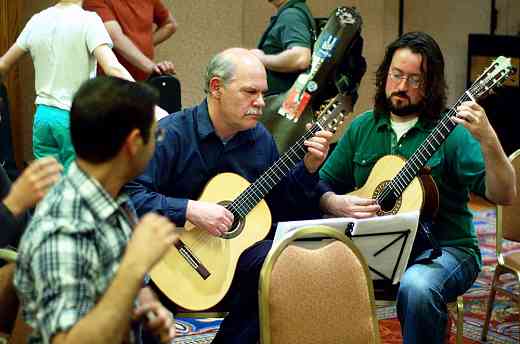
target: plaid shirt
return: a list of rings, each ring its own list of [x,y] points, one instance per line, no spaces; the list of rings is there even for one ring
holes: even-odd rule
[[[67,174],[49,193],[39,205],[34,216],[21,241],[14,281],[23,306],[23,317],[34,330],[29,343],[49,343],[54,334],[68,330],[90,311],[105,292],[117,271],[131,233],[131,223],[127,211],[134,211],[132,207],[126,207],[128,196],[122,195],[115,200],[104,190],[98,182],[81,171],[76,164],[72,163]]]

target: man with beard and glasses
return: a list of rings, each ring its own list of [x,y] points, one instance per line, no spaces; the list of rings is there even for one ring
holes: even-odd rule
[[[468,203],[470,190],[498,204],[510,204],[515,194],[515,174],[483,109],[476,102],[464,102],[456,109],[458,114],[451,119],[458,124],[439,149],[427,162],[440,194],[439,210],[431,228],[433,236],[440,245],[440,256],[432,257],[432,247],[424,240],[416,239],[408,267],[401,279],[397,295],[397,311],[401,326],[404,343],[443,343],[447,321],[446,303],[453,301],[470,287],[476,278],[481,266],[481,257]],[[444,61],[439,45],[428,35],[419,31],[402,35],[387,48],[385,57],[376,74],[376,91],[374,108],[355,119],[333,152],[320,171],[319,204],[322,211],[331,215],[360,218],[375,216],[380,207],[374,199],[365,199],[345,194],[364,185],[376,161],[386,155],[393,154],[409,158],[431,132],[446,109],[446,85],[444,71]]]
[[[160,120],[159,125],[165,132],[165,139],[157,145],[154,156],[144,173],[126,186],[140,215],[151,211],[166,216],[180,227],[187,221],[214,236],[221,236],[229,230],[234,220],[232,213],[222,205],[197,200],[210,179],[221,172],[233,172],[253,182],[277,160],[279,155],[273,138],[258,120],[265,105],[263,95],[267,88],[266,71],[261,61],[250,51],[240,48],[231,48],[218,54],[210,60],[206,70],[204,87],[207,98],[199,105],[170,115]],[[257,293],[260,269],[272,244],[272,240],[263,240],[245,250],[239,258],[233,282],[224,300],[225,307],[228,312],[213,343],[257,343],[259,338]],[[327,131],[320,131],[304,142],[308,153],[267,195],[266,200],[272,214],[273,222],[301,217],[307,194],[307,185],[314,186],[318,177],[317,172],[328,152],[331,133]]]

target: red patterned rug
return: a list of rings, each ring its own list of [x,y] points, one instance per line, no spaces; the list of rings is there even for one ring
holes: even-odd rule
[[[485,316],[485,310],[491,282],[494,270],[497,260],[495,248],[495,210],[489,210],[487,211],[475,212],[475,216],[474,221],[476,226],[483,259],[483,269],[473,287],[464,295],[465,305],[465,337],[479,340]],[[516,304],[513,303],[510,298],[502,293],[497,293],[488,336],[488,343],[509,343],[518,342],[519,332],[520,328],[519,323],[519,310]],[[504,275],[501,280],[507,284],[508,288],[518,288],[513,275]],[[504,252],[511,252],[520,251],[520,247],[517,243],[508,242],[504,244]]]
[[[483,258],[483,269],[472,288],[464,296],[464,344],[480,343],[480,337],[485,316],[485,309],[491,280],[496,262],[495,241],[495,210],[486,210],[474,213],[474,222],[476,226]],[[498,292],[488,335],[488,343],[511,343],[518,342],[520,329],[519,322],[519,310],[511,301],[511,299]],[[207,319],[205,323],[189,319],[179,319],[178,326],[181,335],[176,339],[175,343],[200,343],[210,343],[220,323],[217,319]],[[389,344],[396,344],[402,342],[399,323],[395,316],[395,307],[384,307],[377,310],[378,314],[382,343]],[[505,246],[505,251],[520,251],[520,246],[508,242]],[[515,284],[513,276],[507,276],[503,277],[511,289]],[[453,324],[451,332],[449,343],[455,343],[455,329]]]
[[[474,222],[476,227],[483,259],[483,268],[472,288],[464,294],[464,343],[479,343],[485,316],[485,309],[495,265],[497,261],[495,247],[495,210],[487,210],[474,213]],[[513,343],[518,342],[519,330],[519,311],[516,305],[512,303],[510,298],[501,293],[497,293],[496,299],[486,343]],[[395,310],[386,309],[384,314],[378,314],[380,321],[380,331],[383,343],[393,344],[402,342],[399,323],[395,317]],[[520,245],[508,242],[505,246],[505,251],[520,251]],[[512,288],[515,283],[514,276],[504,275],[503,280]],[[455,343],[455,329],[453,324],[449,343]]]

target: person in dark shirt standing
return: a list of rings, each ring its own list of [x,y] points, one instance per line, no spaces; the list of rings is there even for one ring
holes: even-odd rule
[[[311,60],[311,48],[313,41],[312,33],[314,29],[313,27],[312,16],[310,11],[304,0],[268,0],[275,8],[277,12],[271,19],[270,23],[260,40],[257,49],[252,50],[262,62],[267,70],[268,89],[267,95],[285,93],[293,84],[300,73],[304,71],[310,66]]]
[[[316,29],[312,15],[304,0],[268,0],[274,6],[277,12],[271,19],[269,24],[259,41],[257,49],[250,50],[263,62],[267,72],[268,89],[266,93],[264,115],[260,120],[273,136],[280,152],[285,152],[292,143],[293,139],[305,131],[305,121],[312,120],[312,111],[306,111],[302,116],[302,120],[296,123],[278,114],[279,109],[299,75],[309,68],[311,64],[312,46]]]
[[[142,214],[153,211],[170,218],[175,224],[182,225],[187,221],[214,236],[221,236],[229,230],[234,220],[233,214],[222,205],[196,200],[211,177],[223,172],[235,172],[252,183],[278,159],[278,153],[273,138],[261,124],[257,123],[264,107],[263,92],[267,90],[266,72],[260,60],[247,49],[232,48],[218,54],[210,61],[206,71],[205,88],[207,99],[197,106],[171,115],[161,120],[158,125],[165,130],[165,140],[157,145],[154,155],[144,174],[126,186],[138,213]],[[224,320],[213,343],[255,343],[259,340],[257,297],[259,273],[272,242],[265,239],[245,250],[239,259],[233,282],[227,296],[233,300],[229,314]],[[318,131],[315,136],[306,141],[307,152],[303,160],[265,197],[273,216],[273,222],[294,216],[298,213],[298,202],[304,202],[306,185],[315,182],[317,171],[327,155],[331,133],[326,131]]]

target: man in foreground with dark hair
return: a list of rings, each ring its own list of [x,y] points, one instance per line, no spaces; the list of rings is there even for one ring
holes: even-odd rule
[[[33,330],[31,343],[104,343],[141,342],[140,327],[133,324],[131,319],[146,319],[144,328],[164,342],[169,342],[176,335],[172,317],[158,301],[152,291],[143,284],[145,275],[176,240],[174,225],[165,218],[154,214],[145,215],[137,224],[135,213],[127,196],[121,192],[122,186],[144,170],[154,151],[156,135],[154,111],[158,96],[148,86],[110,77],[102,77],[86,81],[75,95],[71,110],[71,137],[77,156],[66,174],[42,201],[21,240],[15,276],[15,284],[22,303],[24,319]]]
[[[447,321],[446,303],[453,301],[471,286],[480,270],[481,258],[476,235],[468,205],[470,190],[496,203],[509,204],[515,195],[515,173],[501,146],[496,134],[486,116],[484,109],[474,102],[468,100],[456,108],[456,116],[451,117],[454,129],[437,151],[427,162],[439,191],[440,200],[438,212],[431,231],[439,246],[439,256],[432,255],[433,247],[418,234],[408,267],[401,279],[397,297],[397,312],[401,325],[404,343],[443,343]],[[382,207],[374,200],[344,194],[363,186],[376,162],[385,155],[393,154],[409,158],[425,140],[441,118],[446,107],[446,85],[442,52],[433,38],[423,32],[412,32],[402,36],[388,46],[384,59],[377,72],[376,85],[375,108],[361,115],[355,119],[320,172],[320,207],[326,213],[338,216],[361,218],[374,216]]]

